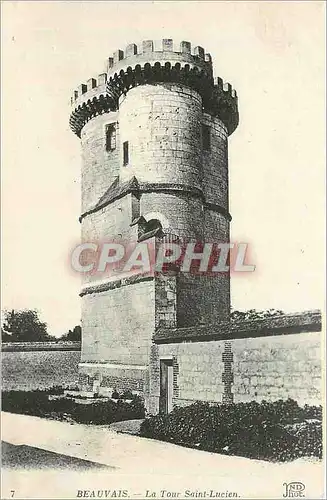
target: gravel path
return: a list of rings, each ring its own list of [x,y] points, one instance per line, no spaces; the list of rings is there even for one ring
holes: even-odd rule
[[[130,498],[146,499],[146,490],[153,490],[159,498],[214,498],[208,496],[211,490],[219,492],[237,492],[241,498],[282,498],[285,491],[284,482],[301,481],[305,486],[306,498],[318,499],[323,497],[323,465],[317,460],[299,460],[285,464],[277,464],[240,457],[232,457],[180,447],[176,445],[119,433],[110,428],[53,421],[31,416],[13,414],[2,412],[2,440],[11,445],[30,447],[60,455],[107,467],[99,469],[92,467],[79,472],[77,461],[75,468],[68,466],[62,470],[55,469],[31,470],[6,468],[4,464],[2,499],[6,498],[6,489],[16,489],[15,498],[77,498],[78,490],[107,488],[126,489]],[[175,497],[159,493],[164,490],[176,493]],[[207,491],[206,497],[195,495]],[[186,490],[195,494],[188,497]],[[40,476],[48,479],[40,482]]]

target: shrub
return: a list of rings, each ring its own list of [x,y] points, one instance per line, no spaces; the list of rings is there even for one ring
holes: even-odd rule
[[[64,394],[64,388],[61,386],[54,386],[48,390],[48,394],[55,395],[59,395]]]
[[[128,390],[124,391],[121,397],[124,400],[133,400],[134,396],[134,395],[131,390]]]
[[[19,391],[7,391],[2,393],[2,407],[3,411],[7,411],[13,413],[21,413],[38,416],[46,414],[49,410],[50,406],[50,402],[48,400],[48,395],[46,391],[38,390],[31,391],[27,392],[28,391],[17,390]]]
[[[306,419],[315,419],[322,420],[322,406],[313,406],[305,405],[303,411]]]
[[[103,424],[108,424],[119,421],[144,418],[145,414],[144,406],[142,402],[133,401],[132,403],[127,403],[120,400],[116,402],[109,400],[110,401],[99,402],[87,405],[76,405],[72,413],[72,417],[75,421],[80,423]]]
[[[87,404],[80,404],[73,400],[65,397],[53,400],[48,398],[49,394],[54,394],[49,390],[47,391],[35,390],[33,391],[7,391],[2,393],[2,409],[9,412],[61,419],[66,418],[67,416],[80,423],[105,424],[124,420],[144,418],[145,414],[145,410],[143,402],[141,398],[137,396],[133,396],[132,402],[128,403],[121,400],[117,402],[104,400]]]
[[[310,456],[315,457],[322,458],[322,421],[316,420],[312,421],[308,420],[295,425],[289,430],[295,439],[295,443],[294,447],[297,457]]]
[[[206,403],[196,403],[190,406],[182,408],[176,408],[168,415],[160,415],[146,419],[141,426],[141,435],[194,447],[208,451],[243,456],[260,459],[266,459],[283,461],[302,456],[314,456],[321,457],[322,438],[321,427],[321,422],[308,422],[304,420],[310,415],[321,416],[321,408],[313,407],[300,408],[295,401],[289,399],[285,401],[267,402],[258,403],[254,402],[211,406]]]

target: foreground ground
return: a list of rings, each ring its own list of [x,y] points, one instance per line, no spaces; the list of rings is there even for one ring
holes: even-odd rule
[[[323,464],[317,460],[299,460],[284,464],[276,464],[239,457],[226,456],[185,448],[170,444],[119,433],[105,426],[72,424],[16,414],[2,413],[2,439],[6,443],[3,448],[4,458],[3,465],[2,498],[66,499],[91,496],[84,490],[109,491],[110,496],[114,490],[127,490],[127,498],[150,498],[150,491],[157,494],[151,498],[213,498],[218,496],[209,496],[212,489],[212,495],[220,494],[220,498],[232,498],[233,492],[242,498],[283,498],[286,482],[299,481],[305,485],[305,498],[315,499],[323,498]],[[199,496],[206,491],[206,496]]]

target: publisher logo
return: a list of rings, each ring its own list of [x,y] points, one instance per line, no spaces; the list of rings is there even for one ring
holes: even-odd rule
[[[283,495],[284,498],[301,498],[305,497],[305,493],[304,492],[305,488],[304,484],[300,482],[294,481],[295,482],[286,483],[282,483],[285,488],[285,492]]]

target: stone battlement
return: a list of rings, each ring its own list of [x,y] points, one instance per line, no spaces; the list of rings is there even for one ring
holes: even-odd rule
[[[173,39],[167,38],[168,39],[156,40],[144,40],[139,44],[131,43],[127,45],[125,51],[119,49],[115,51],[109,59],[108,64],[110,69],[118,61],[137,55],[145,55],[154,52],[158,53],[159,52],[170,52],[182,54],[186,54],[192,57],[197,61],[199,59],[207,63],[212,64],[211,56],[209,53],[205,53],[205,49],[200,46],[195,46],[192,51],[191,43],[188,41],[182,41],[178,45]],[[179,50],[176,50],[177,45]]]
[[[71,98],[71,106],[76,107],[83,102],[87,100],[106,92],[107,73],[99,74],[97,78],[91,78],[85,83],[80,84],[77,89],[73,91]]]
[[[174,43],[172,39],[163,39],[161,42],[161,50],[155,50],[155,43],[152,39],[144,41],[138,46],[134,43],[129,44],[124,51],[120,49],[116,50],[107,61],[107,72],[99,74],[97,78],[92,77],[85,83],[80,84],[71,97],[71,104],[75,106],[80,104],[79,100],[84,94],[88,94],[86,98],[92,98],[97,92],[105,90],[107,77],[119,72],[122,68],[126,70],[128,65],[139,64],[142,66],[147,63],[164,60],[173,64],[177,62],[184,63],[189,63],[192,67],[196,67],[205,71],[212,76],[212,60],[210,54],[206,54],[203,48],[199,46],[194,47],[192,52],[190,42],[184,41],[180,42],[180,51],[173,51]]]
[[[120,49],[116,50],[108,59],[107,66],[108,75],[118,72],[127,65],[136,64],[144,65],[146,62],[152,63],[156,61],[166,61],[171,63],[172,65],[177,62],[190,65],[206,71],[212,77],[212,59],[210,53],[205,53],[205,49],[200,46],[195,46],[192,51],[191,43],[187,41],[182,41],[177,48],[180,50],[175,50],[177,46],[172,39],[164,39],[159,42],[159,47],[155,41],[151,40],[145,40],[139,45],[132,43],[128,45],[124,51]]]
[[[102,73],[96,78],[90,78],[86,83],[82,83],[73,93],[71,100],[73,110],[70,120],[71,129],[79,136],[84,125],[93,117],[109,111],[114,111],[118,109],[120,96],[127,93],[129,89],[143,84],[172,83],[188,86],[197,91],[202,97],[205,111],[220,118],[226,126],[230,135],[238,125],[238,110],[237,95],[230,83],[224,83],[220,77],[213,79],[212,62],[210,54],[206,54],[204,49],[199,46],[194,47],[192,52],[190,42],[184,41],[180,43],[179,51],[174,51],[174,43],[172,39],[163,39],[161,43],[161,50],[155,50],[155,44],[153,40],[143,41],[140,47],[133,43],[128,45],[124,51],[118,48],[108,60],[107,67],[107,73]]]

